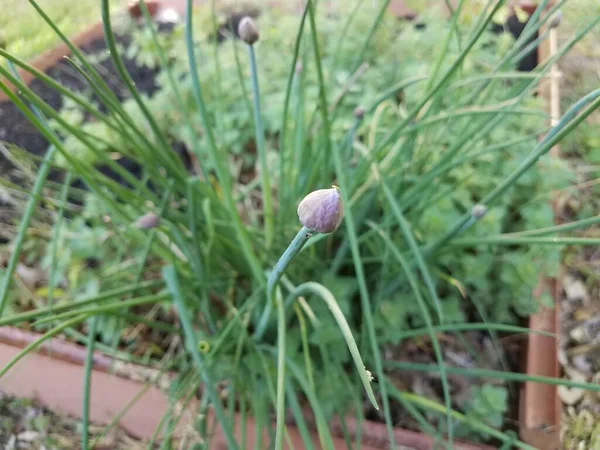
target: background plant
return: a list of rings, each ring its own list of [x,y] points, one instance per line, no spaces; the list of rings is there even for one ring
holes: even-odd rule
[[[285,348],[277,347],[278,332],[272,322],[261,340],[251,338],[266,299],[266,275],[297,231],[296,204],[308,191],[338,183],[345,201],[346,219],[336,234],[314,237],[287,271],[281,285],[286,295],[308,279],[330,291],[355,332],[365,364],[377,378],[383,419],[391,430],[397,411],[407,411],[420,429],[435,434],[482,436],[508,441],[513,437],[501,432],[505,388],[474,387],[471,399],[453,399],[446,371],[453,369],[435,332],[440,328],[460,341],[462,350],[475,362],[464,369],[474,375],[482,357],[467,329],[474,324],[497,345],[497,332],[523,332],[513,325],[539,307],[531,292],[541,275],[556,273],[560,227],[553,227],[548,193],[571,182],[571,171],[545,153],[598,106],[597,93],[586,97],[551,131],[532,93],[553,62],[597,23],[592,22],[569,40],[553,60],[543,62],[532,74],[513,71],[523,54],[522,41],[487,31],[504,4],[495,1],[465,23],[468,2],[462,2],[451,21],[425,15],[416,24],[399,22],[382,12],[384,6],[361,1],[341,19],[308,2],[301,15],[263,12],[257,20],[262,36],[256,47],[268,167],[257,163],[248,64],[243,46],[233,38],[235,27],[209,8],[201,9],[167,37],[154,34],[152,23],[134,33],[131,48],[118,48],[111,30],[108,1],[102,2],[108,48],[130,97],[120,103],[85,56],[74,51],[74,66],[89,83],[89,91],[75,93],[53,84],[68,100],[60,113],[47,106],[34,92],[20,85],[20,97],[1,87],[53,145],[45,161],[66,174],[62,184],[47,183],[41,170],[33,190],[43,196],[45,208],[34,210],[36,195],[20,224],[0,294],[0,305],[7,306],[0,324],[31,322],[48,337],[64,332],[86,343],[87,322],[99,315],[99,349],[133,361],[180,372],[172,396],[187,400],[202,383],[201,412],[212,405],[234,449],[230,423],[233,409],[256,416],[258,427],[266,426],[276,402],[277,356],[286,357],[286,404],[305,436],[307,428],[298,403],[307,402],[314,412],[321,441],[326,448],[331,440],[325,419],[351,410],[362,418],[362,389],[357,375],[345,369],[350,357],[337,325],[325,306],[306,292],[287,307]],[[410,340],[411,327],[427,342],[426,359],[440,375],[439,402],[405,391],[387,355]],[[18,305],[21,297],[12,276],[19,254],[47,268],[49,283],[32,297],[48,301],[30,311]],[[122,53],[159,68],[159,90],[150,97],[139,93],[120,63]],[[265,241],[260,173],[269,170],[275,209],[275,236],[271,246]],[[32,220],[43,216],[51,241],[46,249],[27,233]],[[150,210],[162,217],[158,229],[143,230],[133,224]],[[542,13],[543,1],[525,33],[533,33],[552,13]],[[193,165],[188,168],[172,149],[183,144]],[[116,162],[125,157],[141,168],[133,175]],[[483,363],[483,368],[502,369],[503,354]],[[228,395],[223,405],[216,390],[217,382],[226,382]],[[525,380],[527,376],[497,371],[499,379]],[[483,218],[471,213],[480,202],[488,209]],[[28,68],[22,61],[1,50],[11,64]],[[87,190],[72,189],[70,176],[81,181]],[[1,74],[18,86],[19,79],[3,68]],[[170,411],[164,426],[171,431],[175,418]],[[123,180],[119,184],[102,169],[107,167]],[[143,328],[146,345],[134,339]],[[206,436],[206,425],[199,421],[198,433]],[[357,106],[365,107],[365,115],[353,113]],[[82,202],[82,210],[63,200]],[[539,145],[538,135],[549,132]]]

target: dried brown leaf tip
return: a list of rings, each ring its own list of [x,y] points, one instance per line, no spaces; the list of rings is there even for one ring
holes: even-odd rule
[[[306,227],[319,233],[330,233],[336,230],[339,226],[343,218],[344,210],[340,190],[336,185],[329,189],[323,189],[314,191],[306,196],[300,203],[297,211],[300,222]]]
[[[249,45],[253,45],[259,38],[259,32],[257,27],[255,23],[252,18],[248,17],[244,17],[240,22],[238,26],[238,35],[245,43]]]

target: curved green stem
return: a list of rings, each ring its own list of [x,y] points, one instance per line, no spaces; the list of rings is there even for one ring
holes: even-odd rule
[[[268,278],[267,285],[267,302],[257,325],[254,337],[257,341],[261,339],[266,329],[267,324],[271,314],[273,304],[273,298],[276,285],[286,269],[308,240],[314,235],[314,231],[304,226],[303,226],[278,261]]]
[[[271,189],[269,174],[263,124],[261,116],[260,97],[256,59],[253,45],[248,45],[250,61],[254,107],[255,137],[261,172],[261,188],[263,196],[263,210],[265,227],[266,243],[267,250],[272,245],[274,234],[274,218]]]
[[[82,314],[64,322],[49,330],[42,335],[37,339],[26,346],[5,365],[0,371],[0,378],[4,376],[14,365],[24,357],[28,355],[46,341],[68,328],[86,320],[90,316],[86,314]]]
[[[313,293],[323,299],[332,313],[343,335],[347,345],[358,371],[360,378],[368,397],[375,409],[380,410],[371,386],[372,376],[367,372],[356,343],[353,337],[352,333],[343,313],[337,303],[332,293],[324,286],[315,282],[305,282],[291,291],[285,303],[288,304],[296,298],[306,293]]]

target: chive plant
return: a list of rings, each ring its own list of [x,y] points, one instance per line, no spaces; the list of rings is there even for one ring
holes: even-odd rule
[[[541,1],[518,39],[509,40],[488,31],[507,6],[502,0],[490,2],[473,18],[461,1],[448,22],[424,16],[427,34],[387,16],[388,2],[354,2],[348,16],[341,1],[337,17],[316,1],[307,0],[302,13],[272,15],[267,9],[256,19],[243,18],[237,31],[242,42],[211,43],[218,24],[215,3],[196,12],[187,0],[185,23],[173,32],[174,41],[164,48],[144,2],[139,2],[160,69],[159,90],[151,96],[141,94],[123,59],[123,49],[115,37],[109,0],[101,1],[106,46],[115,71],[131,97],[120,101],[91,57],[72,44],[35,0],[28,3],[70,49],[69,62],[89,91],[77,93],[2,48],[0,56],[73,103],[91,123],[74,125],[2,63],[0,88],[50,145],[41,163],[12,242],[6,267],[0,271],[0,325],[29,325],[42,334],[0,370],[1,377],[44,342],[64,333],[88,344],[83,420],[87,425],[93,350],[178,374],[166,413],[151,442],[165,435],[165,449],[181,417],[173,406],[200,393],[198,432],[207,443],[211,433],[204,416],[212,409],[230,448],[284,448],[291,415],[308,448],[334,448],[328,419],[353,414],[363,421],[366,412],[385,422],[390,446],[394,447],[393,419],[400,408],[447,449],[463,428],[519,448],[532,448],[481,418],[464,413],[459,399],[453,398],[449,375],[520,382],[531,381],[597,390],[595,385],[485,368],[456,367],[447,362],[440,334],[451,335],[468,347],[468,335],[537,332],[514,325],[515,309],[529,315],[537,306],[529,297],[517,304],[513,293],[531,290],[524,280],[505,282],[489,304],[491,260],[569,245],[599,245],[598,239],[577,234],[599,220],[590,218],[559,225],[536,218],[548,209],[531,210],[531,192],[547,197],[563,167],[548,158],[547,152],[600,106],[600,90],[582,97],[550,128],[532,97],[553,64],[600,21],[595,17],[529,74],[514,72],[515,64],[548,36],[540,31],[566,2]],[[48,304],[22,312],[13,298],[19,293],[14,274],[19,262],[41,252],[32,225],[50,235]],[[400,389],[393,377],[396,370],[437,374],[442,382],[438,400]],[[430,338],[431,364],[385,359],[383,351],[414,338]],[[140,358],[123,331],[162,333],[172,344],[167,353]],[[76,284],[82,262],[74,256],[89,239],[95,243],[102,269],[84,271],[87,278]],[[469,293],[462,301],[480,317],[470,324],[453,310],[452,288],[466,285]],[[198,165],[195,174],[176,154],[172,147],[183,142]],[[139,164],[142,173],[135,176],[113,160],[116,152]],[[249,416],[253,416],[258,442],[246,443]],[[206,46],[212,43],[219,57],[205,59]],[[118,183],[102,168],[108,167],[127,182]],[[525,268],[539,276],[529,258],[523,257]],[[308,423],[313,423],[319,440],[311,441]],[[92,158],[79,157],[74,149],[83,147]],[[83,205],[83,211],[69,204],[75,196]],[[58,280],[65,278],[72,285],[60,290]],[[177,315],[174,323],[164,323],[171,311]],[[241,435],[233,433],[235,421],[241,422]],[[249,64],[238,52],[247,46]],[[51,169],[65,177],[48,179]],[[92,447],[83,431],[83,449]],[[356,437],[344,435],[350,449]],[[73,185],[75,179],[85,186],[84,192]],[[508,262],[497,270],[513,269]]]

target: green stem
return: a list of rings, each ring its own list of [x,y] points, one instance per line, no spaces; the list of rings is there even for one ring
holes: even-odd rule
[[[206,138],[208,142],[208,149],[221,189],[226,206],[233,223],[240,246],[254,278],[262,285],[264,281],[264,277],[260,262],[253,250],[248,234],[237,210],[237,205],[233,197],[233,193],[231,176],[221,158],[221,154],[218,149],[213,130],[210,122],[208,110],[204,100],[200,83],[196,58],[196,45],[193,40],[192,7],[192,0],[186,0],[186,11],[185,36],[193,95],[195,101],[199,111]]]
[[[26,346],[5,365],[0,371],[0,378],[4,376],[14,365],[24,357],[28,355],[46,341],[68,328],[86,320],[89,316],[84,313],[64,322],[49,330],[37,339]]]
[[[44,185],[50,169],[51,163],[56,151],[56,147],[52,145],[48,150],[39,171],[34,187],[32,191],[19,227],[19,231],[14,242],[9,262],[0,286],[0,317],[5,308],[12,278],[21,254],[25,238],[39,200],[42,189]]]
[[[508,381],[527,382],[532,382],[560,386],[564,386],[569,388],[584,389],[593,392],[600,392],[600,385],[592,383],[578,382],[560,378],[525,374],[514,372],[507,372],[498,370],[475,368],[445,366],[445,369],[448,373],[471,378],[479,378],[500,379]],[[439,367],[432,364],[405,362],[407,361],[388,361],[385,365],[391,368],[398,369],[405,371],[414,371],[430,373],[435,373],[439,372]]]
[[[68,298],[64,304],[51,307],[50,306],[11,315],[0,319],[0,326],[9,325],[13,325],[22,322],[35,319],[41,316],[47,315],[51,316],[56,313],[77,309],[93,304],[97,302],[101,302],[115,298],[120,301],[120,297],[136,289],[149,289],[163,287],[162,279],[159,283],[157,280],[150,280],[143,282],[136,286],[128,286],[103,292],[97,295],[89,297],[85,297],[78,300],[74,298]]]
[[[167,168],[172,171],[172,175],[178,177],[178,179],[185,179],[185,170],[180,159],[173,157],[172,150],[157,122],[143,100],[124,64],[117,48],[111,22],[109,7],[109,0],[101,0],[101,5],[102,19],[106,44],[117,72],[147,121],[156,139],[160,146],[161,151],[155,153]]]
[[[277,381],[276,404],[276,423],[275,450],[283,450],[283,441],[285,426],[285,376],[286,362],[285,358],[286,352],[286,329],[285,312],[280,292],[276,292],[276,299],[278,322],[278,339],[277,344],[278,348],[277,361]]]
[[[289,245],[274,267],[268,278],[267,285],[267,302],[255,331],[254,336],[255,340],[260,340],[265,332],[267,324],[271,314],[274,293],[276,285],[286,269],[308,240],[314,235],[314,231],[304,226],[303,226]]]
[[[178,83],[174,75],[166,54],[159,42],[156,30],[145,1],[139,0],[139,4],[144,16],[146,27],[151,33],[152,40],[158,54],[163,72],[166,72],[170,86],[174,94],[177,105],[181,111],[185,111],[186,106],[182,95],[178,87]],[[200,140],[196,139],[196,135],[190,115],[186,114],[182,114],[182,119],[188,132],[192,149],[198,160],[202,161],[203,157],[200,144]],[[204,164],[200,164],[200,168],[205,180],[209,180],[208,173]]]
[[[89,415],[90,405],[91,383],[91,375],[92,371],[94,350],[96,330],[99,317],[98,316],[94,316],[91,321],[85,364],[83,401],[82,422],[82,450],[88,450],[89,444],[88,431],[89,433]]]
[[[261,178],[261,187],[263,195],[263,211],[265,224],[266,244],[268,250],[273,242],[274,232],[274,219],[271,188],[269,176],[269,171],[263,124],[261,116],[260,97],[256,59],[253,45],[248,45],[251,71],[253,97],[254,107],[255,137],[260,166]]]
[[[367,372],[351,330],[346,320],[344,315],[331,292],[321,284],[314,282],[305,282],[294,289],[288,296],[285,303],[288,304],[296,298],[306,293],[311,293],[315,294],[324,300],[333,315],[343,335],[347,345],[358,371],[359,375],[368,397],[375,409],[380,410],[371,386],[371,376]]]
[[[433,325],[428,308],[420,292],[417,280],[408,263],[399,250],[390,239],[389,236],[374,224],[369,224],[378,231],[398,261],[403,270],[416,299],[433,345],[434,352],[440,372],[443,393],[446,410],[448,441],[451,447],[453,439],[453,428],[451,414],[451,394],[445,370],[444,361],[441,347],[437,336],[433,330]],[[439,303],[435,289],[432,285],[427,269],[418,249],[413,249],[416,258],[421,261],[419,267],[427,285],[430,290],[430,294]],[[414,240],[410,231],[404,228],[408,226],[400,212],[398,210],[400,226],[406,239]],[[383,187],[387,192],[387,186],[382,182]],[[396,203],[392,203],[393,208]]]
[[[367,33],[367,35],[359,54],[354,63],[353,68],[350,72],[353,73],[360,66],[363,61],[369,46],[376,31],[378,27],[381,23],[384,15],[387,11],[390,0],[384,0],[381,4],[378,13],[370,27]]]
[[[558,142],[569,133],[584,119],[600,106],[600,89],[597,89],[582,98],[577,102],[564,114],[560,120],[548,133],[522,162],[518,168],[512,173],[490,193],[479,202],[482,204],[488,206],[495,200],[503,194],[529,169]],[[423,252],[425,256],[429,256],[460,233],[471,218],[471,213],[467,212],[443,235],[434,242],[426,247]],[[588,107],[580,114],[578,113],[586,106]]]
[[[600,214],[592,217],[559,225],[535,229],[531,229],[518,232],[505,233],[504,236],[510,237],[537,236],[541,236],[556,233],[575,230],[592,226],[600,223]]]
[[[459,422],[467,424],[474,429],[477,429],[482,432],[490,435],[503,442],[512,441],[506,434],[471,417],[460,413],[454,410],[451,410],[452,417]],[[390,390],[396,394],[403,397],[406,400],[426,410],[429,410],[441,413],[445,412],[445,407],[442,405],[430,399],[414,394],[400,391],[391,384],[389,384]],[[512,442],[518,448],[526,450],[536,450],[535,448],[519,441]]]
[[[593,246],[600,245],[600,238],[570,237],[515,237],[502,235],[477,238],[465,238],[453,240],[449,245],[465,247],[481,245],[567,245],[591,245]]]
[[[118,301],[88,308],[80,308],[70,311],[66,311],[63,313],[57,314],[57,308],[55,308],[55,314],[38,319],[34,324],[34,326],[38,326],[44,323],[66,319],[79,314],[86,314],[91,315],[103,313],[110,313],[132,307],[142,305],[159,303],[168,300],[168,296],[165,292],[160,294],[145,296],[126,301],[118,300]]]
[[[304,356],[306,371],[307,378],[311,389],[315,392],[315,386],[313,372],[312,362],[309,350],[308,340],[306,326],[306,322],[303,314],[300,307],[299,308],[298,303],[294,303],[294,309],[298,318],[298,321],[300,329],[302,349]],[[287,306],[287,301],[285,305]]]
[[[50,167],[56,151],[56,147],[52,144],[46,153],[42,163],[22,219],[19,228],[18,234],[15,240],[12,253],[3,279],[0,285],[0,318],[5,308],[11,281],[13,275],[20,257],[21,252],[28,228],[40,198],[42,189],[45,183],[49,173]],[[46,129],[50,128],[41,112],[37,109],[35,105],[31,104],[30,109],[31,111]]]
[[[231,428],[231,424],[226,418],[223,406],[215,387],[216,385],[209,370],[197,348],[194,329],[193,329],[189,314],[184,302],[174,266],[170,265],[163,268],[162,273],[166,284],[172,296],[185,337],[185,344],[202,378],[208,397],[212,403],[217,418],[225,436],[229,449],[236,450],[239,448],[234,436]]]
[[[552,333],[534,329],[497,323],[457,323],[438,325],[434,325],[430,328],[419,328],[389,333],[390,342],[408,338],[422,336],[429,333],[431,329],[434,333],[455,332],[477,330],[495,330],[508,333],[528,333],[541,335],[556,338],[556,335]]]
[[[448,50],[452,36],[456,32],[458,36],[457,24],[464,1],[460,0],[459,5],[455,11],[447,1],[448,8],[451,13],[451,25],[450,29],[447,33],[440,52],[439,52],[429,79],[427,84],[426,91],[430,90],[438,74],[444,60],[448,53]]]
[[[50,314],[53,314],[52,307],[53,309],[53,295],[56,282],[57,261],[58,243],[60,236],[60,231],[62,227],[64,216],[64,209],[67,202],[68,191],[71,184],[72,175],[70,171],[66,173],[63,186],[60,195],[60,203],[54,228],[51,246],[51,252],[50,273],[48,283],[48,305],[50,309]]]
[[[308,11],[308,2],[304,8],[299,27],[295,40],[293,56],[290,71],[287,82],[283,111],[282,125],[280,129],[279,146],[280,150],[279,161],[279,179],[284,180],[287,175],[286,169],[287,165],[286,157],[288,152],[283,150],[287,148],[286,140],[287,132],[288,111],[290,105],[292,90],[294,79],[298,79],[301,91],[302,82],[296,73],[296,69],[303,33]],[[289,194],[284,196],[283,202],[281,192],[282,186],[279,186],[279,197],[280,211],[282,203],[287,208]],[[298,114],[296,119],[303,119]],[[298,155],[297,150],[292,154]],[[280,180],[280,185],[284,184]],[[298,129],[300,125],[295,126]]]

